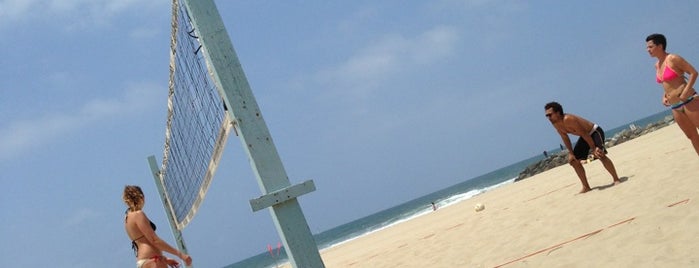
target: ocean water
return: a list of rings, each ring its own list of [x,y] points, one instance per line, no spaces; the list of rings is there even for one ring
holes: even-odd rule
[[[317,245],[321,249],[332,247],[411,219],[423,215],[432,211],[431,202],[434,202],[437,207],[446,207],[468,199],[472,197],[498,187],[514,182],[514,180],[527,166],[543,159],[543,154],[539,154],[482,175],[468,179],[463,182],[427,195],[414,199],[402,204],[353,221],[314,235]],[[274,256],[266,251],[252,257],[224,267],[225,268],[276,267],[287,262],[287,257],[282,247],[277,257],[277,248],[273,248]],[[631,124],[641,127],[660,121],[671,115],[671,111],[667,110],[605,131],[607,138],[611,138],[617,133],[629,128]],[[554,153],[560,151],[560,148],[553,148],[547,152]]]

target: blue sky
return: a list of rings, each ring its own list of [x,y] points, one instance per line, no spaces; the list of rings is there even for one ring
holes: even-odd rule
[[[427,1],[217,1],[222,16],[292,183],[313,179],[318,190],[299,199],[312,231],[318,233],[557,147],[560,139],[543,115],[543,104],[556,99],[569,112],[582,115],[609,129],[663,110],[660,86],[655,83],[652,58],[645,52],[645,36],[655,32],[665,33],[669,40],[668,49],[699,66],[699,38],[694,29],[699,1],[541,1],[438,0]],[[141,184],[147,195],[146,213],[159,225],[158,234],[173,243],[146,159],[151,154],[162,160],[166,111],[170,24],[170,1],[103,0],[0,0],[0,182],[1,186],[0,251],[4,267],[129,267],[135,263],[123,226],[122,188],[127,184]],[[276,245],[279,239],[268,211],[252,212],[247,201],[261,194],[238,138],[232,135],[208,195],[198,215],[183,233],[197,267],[222,267],[266,250],[268,244]]]

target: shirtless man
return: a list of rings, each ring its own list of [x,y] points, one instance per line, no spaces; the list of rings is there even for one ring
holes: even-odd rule
[[[591,190],[587,180],[585,171],[580,160],[586,160],[589,153],[590,148],[594,148],[593,153],[595,157],[599,158],[603,165],[611,175],[615,186],[621,182],[618,177],[612,161],[606,155],[607,151],[604,147],[604,133],[601,127],[581,117],[571,114],[565,114],[561,105],[556,102],[550,102],[545,105],[545,114],[556,130],[561,137],[564,144],[568,151],[568,162],[574,169],[582,184],[581,194]],[[568,134],[576,135],[580,137],[573,148]]]

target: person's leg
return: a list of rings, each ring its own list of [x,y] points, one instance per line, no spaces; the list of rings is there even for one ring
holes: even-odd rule
[[[604,156],[600,158],[600,160],[605,168],[610,174],[613,178],[613,181],[615,185],[620,183],[621,182],[617,175],[615,167],[611,159],[605,155]]]
[[[602,148],[603,153],[600,160],[605,168],[610,174],[613,178],[613,181],[615,185],[621,182],[618,176],[614,165],[611,159],[607,155],[607,151],[604,144],[605,136],[603,129],[600,127],[598,127],[595,132],[591,135],[596,147]]]
[[[590,191],[591,189],[587,180],[586,175],[584,168],[581,163],[579,159],[573,159],[573,161],[569,161],[569,163],[574,169],[582,185],[582,189],[581,189],[580,193],[584,193]]]
[[[584,193],[591,190],[588,182],[586,177],[586,173],[583,166],[580,161],[586,159],[590,148],[585,141],[581,138],[579,138],[574,147],[573,151],[574,157],[568,159],[569,163],[574,169],[578,177],[581,182],[582,186],[580,193]]]
[[[699,111],[691,111],[687,110],[683,112],[676,110],[672,111],[675,121],[685,135],[691,142],[696,153],[699,155],[699,134],[697,131],[697,126],[691,121],[693,121],[688,114],[689,114],[695,117],[699,116]],[[699,104],[699,102],[694,101],[690,103],[695,103]],[[689,108],[688,106],[683,108]],[[696,120],[699,121],[699,119]]]
[[[696,99],[684,105],[681,109],[673,110],[673,115],[676,122],[686,136],[691,142],[694,148],[699,156],[699,133],[696,131],[699,126],[699,100]]]

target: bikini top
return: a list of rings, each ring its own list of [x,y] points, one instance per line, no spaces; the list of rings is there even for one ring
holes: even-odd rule
[[[138,240],[145,237],[145,235],[143,235],[137,238],[132,240],[131,245],[131,246],[134,251],[134,253],[137,257],[138,255],[138,244],[135,242]],[[155,231],[157,227],[156,226],[152,221],[149,221],[150,223],[151,228]]]
[[[131,246],[134,251],[134,253],[137,257],[138,255],[138,244],[135,242],[138,240],[145,237],[145,235],[143,235],[139,237],[132,240],[131,245]],[[153,222],[149,220],[150,225],[154,232],[155,230],[156,232],[157,227]],[[125,217],[128,218],[128,217],[129,216]]]
[[[157,228],[156,226],[152,221],[148,221],[150,222],[150,225],[154,232]],[[140,239],[146,236],[144,235],[141,236],[137,238],[132,240],[132,244],[135,244],[135,241]]]
[[[662,80],[661,77],[656,77],[657,84],[658,83],[660,83],[672,80],[680,76],[674,71],[666,65],[665,68],[662,73]]]

